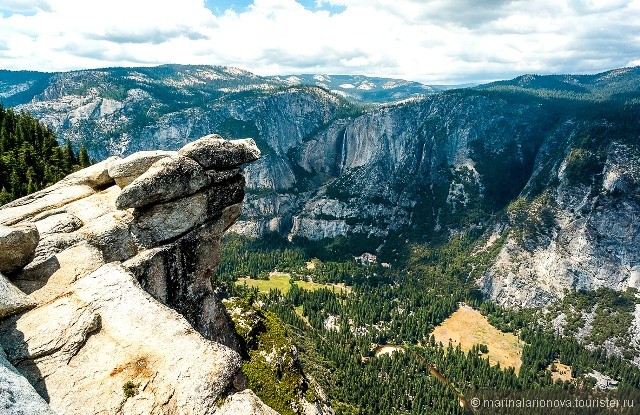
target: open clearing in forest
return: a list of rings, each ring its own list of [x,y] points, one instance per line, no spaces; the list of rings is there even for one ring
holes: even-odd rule
[[[394,352],[400,352],[404,353],[404,347],[399,345],[383,345],[378,347],[375,351],[375,355],[376,357],[380,357],[381,355],[385,355],[392,356]]]
[[[499,363],[502,368],[511,367],[518,373],[522,362],[521,358],[524,343],[511,333],[505,333],[492,326],[480,312],[468,306],[462,306],[432,332],[437,342],[447,346],[450,340],[455,348],[459,343],[463,351],[468,352],[475,344],[487,344],[489,353],[483,355],[489,359],[492,365]]]
[[[556,382],[557,380],[566,381],[572,381],[576,379],[571,375],[572,371],[572,367],[568,365],[562,364],[555,360],[552,365],[548,365],[550,366],[546,368],[551,371],[551,376],[553,381]]]
[[[269,276],[269,280],[259,280],[247,278],[247,277],[238,279],[237,284],[241,285],[245,284],[251,287],[257,287],[260,292],[267,294],[272,289],[277,289],[284,294],[288,293],[291,286],[290,281],[291,277],[290,274],[272,272]],[[297,286],[308,291],[314,291],[323,288],[329,289],[335,292],[345,291],[347,293],[351,291],[351,287],[341,284],[323,284],[307,281],[293,281]]]
[[[281,274],[283,275],[270,275],[268,280],[255,279],[251,279],[247,277],[238,279],[237,284],[241,285],[245,284],[250,287],[255,287],[262,293],[268,294],[270,290],[277,289],[284,294],[288,293],[290,286],[290,277],[287,275]]]

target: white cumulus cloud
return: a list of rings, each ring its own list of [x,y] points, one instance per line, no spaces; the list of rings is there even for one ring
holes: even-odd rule
[[[638,63],[640,55],[640,0],[486,0],[317,0],[312,11],[294,0],[256,0],[240,13],[232,10],[216,15],[206,8],[204,0],[39,0],[33,1],[3,0],[0,10],[0,68],[54,71],[111,66],[155,65],[165,63],[233,65],[261,74],[312,73],[347,73],[397,77],[433,83],[482,81],[509,77],[523,73],[593,72]]]

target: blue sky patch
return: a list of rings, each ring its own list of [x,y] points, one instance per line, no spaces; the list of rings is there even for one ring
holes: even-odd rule
[[[219,15],[230,9],[238,13],[245,11],[249,5],[253,4],[253,0],[205,0],[205,6],[213,12],[214,14]]]
[[[328,4],[324,4],[318,7],[315,0],[295,0],[302,5],[307,9],[312,11],[325,10],[329,11],[332,14],[338,14],[343,12],[347,7],[341,6],[333,6]]]
[[[253,5],[253,0],[205,0],[205,6],[213,12],[214,14],[219,15],[223,14],[226,10],[232,10],[237,13],[245,12],[252,3]],[[333,6],[326,3],[320,6],[318,6],[315,0],[295,0],[307,9],[311,11],[327,10],[332,14],[340,14],[347,8],[343,6]]]
[[[18,11],[10,9],[4,8],[0,5],[0,17],[5,18],[7,18],[17,14],[24,16],[33,16],[37,13],[36,12],[35,10],[25,11]]]

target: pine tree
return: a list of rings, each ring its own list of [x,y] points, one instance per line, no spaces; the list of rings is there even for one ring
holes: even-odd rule
[[[86,148],[83,143],[81,147],[78,158],[78,164],[79,164],[81,168],[85,168],[91,165],[91,162]]]
[[[72,167],[77,164],[77,162],[71,143],[69,139],[66,139],[65,145],[64,148],[64,159],[66,166],[70,169],[74,168]]]
[[[0,205],[6,204],[7,203],[14,199],[12,194],[8,192],[4,185],[0,191]]]

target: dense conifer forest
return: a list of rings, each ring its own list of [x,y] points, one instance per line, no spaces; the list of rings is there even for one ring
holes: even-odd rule
[[[404,264],[395,268],[357,265],[353,260],[335,261],[313,259],[308,253],[323,253],[303,245],[296,245],[274,235],[254,240],[230,234],[226,236],[216,282],[229,297],[259,298],[264,308],[278,316],[288,337],[294,341],[304,371],[321,384],[337,414],[465,414],[465,409],[459,401],[473,397],[508,393],[531,398],[594,396],[595,379],[590,375],[594,370],[620,381],[616,394],[635,393],[640,386],[640,370],[621,357],[608,355],[603,348],[587,349],[572,336],[554,332],[543,323],[539,309],[509,310],[484,302],[468,277],[478,273],[498,251],[490,251],[478,256],[471,255],[472,238],[457,237],[437,248],[415,246]],[[465,353],[458,345],[438,343],[430,333],[457,309],[461,303],[476,307],[497,329],[517,335],[523,344],[520,371],[491,364],[483,352],[487,345],[477,345]],[[275,270],[291,274],[293,280],[305,280],[311,276],[315,282],[348,284],[349,290],[321,289],[309,291],[292,284],[287,294],[272,289],[268,295],[259,294],[255,289],[235,283],[239,277],[268,278],[268,273]],[[556,362],[571,366],[572,380],[553,380],[552,369]],[[398,345],[403,351],[375,356],[378,346]],[[520,412],[512,409],[508,414],[533,413],[529,408]],[[306,263],[312,260],[315,266],[310,270]]]
[[[82,146],[77,154],[68,140],[64,146],[59,145],[54,134],[50,128],[25,112],[16,112],[10,108],[6,109],[0,104],[0,205],[4,204],[55,183],[73,171],[86,167],[91,164],[86,148]]]

